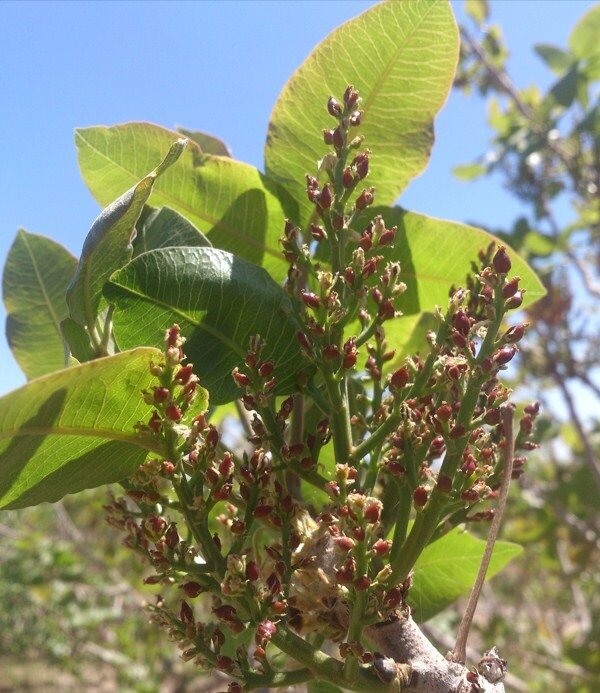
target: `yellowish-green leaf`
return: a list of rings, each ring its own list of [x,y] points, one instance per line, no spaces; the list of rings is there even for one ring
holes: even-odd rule
[[[569,38],[569,45],[576,57],[583,59],[590,59],[599,54],[600,54],[600,4],[596,4],[583,16],[573,29]]]
[[[3,273],[3,297],[7,312],[6,332],[9,345],[17,361],[29,380],[65,367],[65,353],[60,324],[68,314],[65,296],[67,287],[77,267],[77,260],[63,246],[45,237],[19,230],[9,251]]]
[[[149,371],[149,362],[161,359],[161,352],[151,348],[140,348],[80,365],[39,378],[0,399],[0,508],[20,508],[46,501],[53,502],[67,494],[120,480],[132,474],[150,452],[161,454],[160,444],[154,437],[137,433],[134,427],[137,421],[148,419],[151,409],[142,399],[141,390],[150,388],[155,381]],[[207,393],[201,389],[197,404],[199,412],[207,407]]]
[[[205,155],[195,142],[190,142],[182,156],[155,184],[150,204],[155,207],[168,206],[185,217],[207,236],[212,244],[266,268],[274,278],[284,279],[287,269],[278,245],[286,215],[277,196],[276,185],[268,180],[254,167],[227,157]],[[96,127],[76,130],[76,139],[80,167],[85,182],[99,203],[105,205],[135,182],[180,134],[149,123],[130,123],[111,127]]]
[[[352,84],[361,92],[363,116],[360,134],[365,136],[365,146],[372,150],[374,164],[367,183],[376,186],[378,203],[391,205],[411,180],[426,167],[433,141],[433,119],[445,101],[452,83],[458,55],[458,35],[450,4],[444,0],[411,0],[381,3],[332,32],[310,55],[286,84],[274,108],[269,126],[265,155],[267,173],[283,185],[301,205],[301,221],[305,222],[311,212],[311,205],[307,202],[303,184],[305,173],[315,173],[317,162],[327,150],[323,142],[322,129],[336,124],[324,108],[330,95],[340,99],[347,85]]]
[[[448,606],[473,586],[485,547],[485,541],[479,539],[459,528],[455,528],[443,537],[426,547],[415,564],[413,585],[409,593],[408,601],[412,608],[415,621],[424,622]],[[490,579],[496,574],[511,560],[522,552],[522,547],[513,543],[500,541],[496,543],[486,578]]]

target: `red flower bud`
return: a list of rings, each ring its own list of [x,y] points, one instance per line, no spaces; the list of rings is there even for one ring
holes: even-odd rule
[[[466,502],[470,503],[475,502],[479,500],[479,495],[477,491],[473,489],[468,489],[463,491],[461,495],[461,499]]]
[[[512,346],[506,346],[496,352],[493,357],[494,361],[499,365],[504,365],[512,360],[516,353],[516,347]]]
[[[181,367],[175,376],[175,380],[182,385],[186,385],[189,381],[193,374],[193,367],[190,363],[188,365]]]
[[[370,502],[364,509],[364,518],[368,523],[374,524],[378,522],[380,518],[381,514],[381,504],[378,502]]]
[[[448,403],[444,403],[438,407],[436,411],[436,415],[439,420],[443,422],[448,422],[452,415],[452,408]]]
[[[404,366],[394,372],[391,376],[390,381],[390,385],[393,390],[400,390],[406,386],[410,379],[410,375],[408,369]]]
[[[252,382],[249,376],[242,372],[236,367],[232,372],[233,378],[237,385],[241,387],[249,387],[252,383]]]
[[[182,419],[182,414],[180,408],[174,404],[170,404],[165,410],[165,417],[171,421],[178,421]]]
[[[362,117],[363,113],[360,111],[355,111],[350,114],[349,119],[349,124],[354,127],[356,127],[360,125],[362,121]]]
[[[355,107],[359,99],[359,94],[357,90],[350,84],[346,89],[343,96],[344,103],[347,109],[350,110]]]
[[[413,494],[413,500],[415,507],[422,507],[426,505],[428,498],[428,492],[426,488],[422,486],[415,487]]]
[[[182,589],[188,598],[195,598],[204,591],[203,587],[199,583],[195,582],[189,582],[182,585]]]
[[[378,312],[378,317],[383,321],[391,319],[395,317],[395,310],[392,301],[388,299],[382,303],[379,307]]]
[[[341,536],[334,539],[334,543],[337,549],[341,551],[346,553],[350,551],[354,548],[356,544],[355,540],[350,537],[346,536]]]
[[[154,389],[153,397],[154,401],[159,404],[163,403],[169,398],[170,394],[169,390],[164,387],[158,387]]]
[[[526,413],[532,416],[536,416],[539,412],[540,408],[540,404],[539,401],[535,401],[524,408],[525,413]]]
[[[500,421],[501,416],[499,408],[495,408],[487,410],[484,416],[484,420],[486,424],[491,425],[497,425]]]
[[[216,668],[217,668],[223,671],[228,671],[232,668],[233,664],[233,660],[229,657],[224,655],[217,655],[215,662]]]
[[[381,235],[378,242],[378,246],[385,246],[390,245],[394,242],[397,230],[395,226],[394,228],[390,229],[386,229]]]
[[[363,190],[358,197],[355,202],[355,206],[357,210],[364,210],[373,203],[375,190],[372,186],[371,188]]]
[[[511,310],[519,308],[522,304],[523,300],[523,291],[518,291],[512,296],[506,300],[505,305],[506,309]]]
[[[508,329],[504,336],[504,337],[508,342],[515,343],[519,342],[523,337],[528,325],[527,323],[523,323],[514,326]]]
[[[354,581],[354,587],[356,591],[364,591],[368,589],[371,585],[371,580],[367,575],[363,575]]]
[[[335,149],[339,150],[343,148],[345,143],[345,136],[343,132],[339,126],[333,132],[333,145]]]
[[[299,331],[297,332],[296,333],[296,338],[298,341],[300,345],[304,350],[309,351],[310,349],[310,341],[305,333]]]
[[[254,508],[253,515],[255,518],[259,518],[268,516],[273,510],[273,506],[266,504],[259,504]]]
[[[379,556],[383,556],[387,554],[390,550],[392,545],[392,541],[382,539],[378,539],[371,547],[375,554]]]
[[[312,238],[318,241],[323,240],[326,236],[325,232],[322,226],[317,225],[313,223],[310,226],[310,231]]]
[[[338,118],[342,115],[342,108],[339,102],[332,96],[328,99],[327,108],[328,111],[331,116]]]
[[[261,364],[258,369],[258,375],[262,378],[267,378],[273,373],[274,369],[274,365],[273,361],[266,361]]]
[[[321,132],[323,132],[323,136],[324,144],[331,146],[333,143],[333,135],[334,131],[331,129],[325,129]]]
[[[327,360],[332,360],[337,359],[340,355],[340,351],[337,346],[333,344],[328,344],[323,349],[323,357]]]
[[[344,188],[349,189],[353,187],[355,183],[355,178],[354,174],[351,169],[348,167],[344,169],[342,176],[342,181]]]
[[[344,272],[344,278],[347,283],[352,286],[355,282],[355,274],[354,270],[350,267],[347,267]]]
[[[459,310],[452,316],[452,322],[453,326],[458,332],[466,337],[469,333],[471,324],[468,314],[463,310]]]
[[[505,283],[502,289],[502,294],[505,299],[512,297],[517,292],[520,279],[519,277],[516,277]]]
[[[181,601],[180,618],[183,623],[194,623],[194,616],[193,611],[189,604],[185,601]]]
[[[301,299],[306,306],[315,309],[319,308],[321,303],[319,297],[314,293],[303,290],[301,290],[300,295],[301,295]]]
[[[358,178],[362,180],[366,177],[369,171],[369,155],[368,151],[363,153],[359,154],[353,160],[352,164],[355,168]]]
[[[334,197],[331,185],[328,183],[322,188],[319,200],[319,204],[320,208],[325,210],[330,208],[333,202]]]
[[[492,263],[495,271],[499,274],[507,274],[510,270],[512,265],[510,258],[504,246],[501,246],[497,251],[494,256]]]
[[[252,560],[247,563],[245,571],[245,576],[250,582],[254,582],[258,579],[260,575],[258,567],[255,561]]]

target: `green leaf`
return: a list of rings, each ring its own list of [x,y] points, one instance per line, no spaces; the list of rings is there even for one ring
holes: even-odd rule
[[[485,541],[477,538],[460,528],[455,528],[438,540],[426,547],[415,564],[413,584],[407,599],[412,608],[415,620],[421,622],[426,621],[445,608],[473,586],[485,547]],[[511,560],[522,552],[522,547],[513,543],[500,541],[496,543],[487,575],[487,580],[495,575]]]
[[[475,163],[470,164],[460,165],[453,168],[452,171],[455,177],[462,181],[471,181],[483,175],[487,172],[487,168],[481,164]]]
[[[93,360],[99,356],[96,349],[92,343],[88,332],[86,328],[82,326],[71,318],[67,317],[61,323],[61,331],[70,355],[80,363]]]
[[[144,252],[164,247],[185,246],[211,247],[211,243],[206,236],[199,231],[191,222],[174,210],[164,207],[149,213],[145,219],[142,226],[133,243],[134,257]]]
[[[231,376],[231,369],[242,364],[251,335],[259,334],[266,342],[264,360],[274,359],[276,365],[277,393],[282,394],[297,391],[296,376],[304,364],[295,335],[297,324],[291,314],[291,303],[279,285],[270,278],[264,269],[224,251],[211,248],[181,248],[162,249],[142,254],[112,276],[105,290],[107,297],[115,306],[113,325],[117,345],[125,349],[144,344],[159,345],[165,330],[176,321],[187,340],[185,349],[203,384],[211,392],[211,404],[221,404],[239,397],[240,393]]]
[[[536,52],[556,74],[561,74],[571,66],[574,61],[574,57],[570,52],[549,44],[537,44],[533,47]]]
[[[407,291],[399,298],[399,307],[407,315],[425,311],[432,312],[436,305],[446,308],[451,286],[464,286],[467,274],[472,273],[472,263],[477,261],[478,251],[485,248],[492,242],[503,244],[499,239],[484,230],[460,223],[430,217],[405,210],[400,207],[387,208],[373,208],[372,215],[382,214],[387,227],[398,226],[398,231],[393,247],[380,249],[385,259],[401,262],[401,278],[408,286]],[[520,288],[526,291],[523,304],[526,308],[545,294],[545,289],[534,271],[513,250],[507,248],[512,264],[511,275],[521,276]]]
[[[600,5],[596,4],[581,18],[572,31],[568,41],[570,47],[575,56],[581,59],[588,59],[592,58],[600,53],[600,43],[598,39],[600,35]]]
[[[187,140],[181,139],[174,142],[171,138],[167,155],[158,166],[103,210],[92,226],[84,243],[82,253],[76,273],[67,291],[67,301],[71,317],[80,324],[90,328],[94,326],[101,304],[103,286],[110,274],[123,265],[131,258],[135,225],[149,196],[156,179],[177,160],[186,146]],[[164,156],[165,146],[160,157],[155,157],[154,162]]]
[[[465,12],[480,26],[487,21],[489,14],[489,6],[487,0],[465,0]]]
[[[6,332],[9,345],[17,361],[28,378],[34,378],[65,367],[65,351],[59,322],[68,315],[65,293],[69,282],[77,267],[77,260],[61,245],[45,237],[19,230],[8,253],[3,275],[3,297],[7,313]]]
[[[67,494],[117,481],[133,473],[150,452],[161,453],[158,440],[137,433],[134,428],[137,421],[148,417],[151,408],[142,401],[141,390],[149,388],[154,381],[149,371],[149,361],[161,359],[161,353],[154,349],[140,348],[80,365],[39,378],[0,399],[0,508],[21,508],[46,501],[53,502]],[[206,396],[198,404],[206,404]]]
[[[294,215],[283,211],[277,187],[252,166],[226,157],[204,155],[196,143],[191,142],[176,164],[157,181],[153,189],[152,206],[167,206],[181,214],[208,236],[212,244],[266,268],[274,278],[283,279],[288,271],[278,246],[278,240],[283,230],[285,217]],[[137,180],[179,134],[149,123],[131,123],[112,127],[96,127],[76,130],[76,138],[80,166],[84,180],[94,196],[102,204],[106,204]]]
[[[284,87],[271,116],[265,152],[266,172],[282,184],[301,205],[302,224],[310,215],[313,207],[305,200],[304,175],[315,171],[317,162],[326,152],[321,129],[335,125],[324,108],[330,95],[341,98],[347,85],[352,84],[361,92],[363,117],[359,130],[376,163],[367,181],[377,189],[377,202],[390,205],[413,178],[425,169],[433,141],[433,119],[445,101],[452,83],[458,55],[458,36],[450,5],[444,0],[412,0],[408,2],[381,3],[332,32],[311,54]]]
[[[580,78],[578,65],[574,64],[563,77],[560,78],[552,88],[549,93],[554,102],[564,108],[569,108],[577,96],[578,92],[578,87]]]
[[[179,126],[176,129],[178,133],[183,135],[196,143],[204,154],[208,154],[228,157],[232,157],[232,154],[228,146],[221,140],[214,136],[201,131],[189,130],[183,127]]]

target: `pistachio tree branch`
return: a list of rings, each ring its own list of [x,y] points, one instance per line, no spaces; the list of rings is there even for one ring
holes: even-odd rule
[[[469,631],[488,569],[506,505],[513,467],[514,455],[514,443],[513,428],[514,408],[511,404],[501,407],[501,419],[503,427],[505,444],[504,451],[504,465],[502,482],[500,487],[498,505],[491,524],[484,552],[477,577],[459,626],[456,643],[452,652],[448,654],[448,659],[455,662],[464,663],[466,659],[466,647]]]

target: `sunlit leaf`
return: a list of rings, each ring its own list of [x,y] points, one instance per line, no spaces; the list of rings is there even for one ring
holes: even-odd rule
[[[266,268],[272,276],[282,280],[288,268],[277,244],[282,233],[285,216],[293,214],[283,211],[276,184],[268,180],[254,167],[227,157],[204,155],[197,144],[191,141],[181,158],[156,183],[150,203],[154,207],[167,206],[185,217],[210,239],[212,244]],[[164,128],[146,123],[130,123],[111,127],[96,127],[76,130],[76,139],[80,166],[84,180],[99,203],[105,205],[137,181],[180,134]]]
[[[590,59],[600,53],[600,43],[598,39],[600,35],[600,5],[596,4],[583,16],[571,32],[568,43],[575,56],[584,59]]]
[[[65,352],[60,325],[61,321],[68,315],[65,292],[77,266],[77,260],[62,246],[50,239],[20,229],[9,251],[3,273],[3,297],[7,312],[6,332],[9,345],[17,361],[28,378],[34,378],[62,368],[65,364]]]
[[[352,84],[361,92],[363,116],[360,132],[376,163],[367,183],[376,187],[378,203],[391,205],[411,179],[423,170],[428,160],[433,140],[433,119],[445,101],[452,83],[458,54],[458,36],[450,5],[442,0],[413,0],[409,2],[391,2],[381,3],[332,32],[311,54],[294,74],[282,91],[271,116],[265,152],[266,172],[281,183],[302,206],[302,222],[312,213],[303,186],[305,173],[314,173],[317,162],[327,150],[323,142],[322,129],[336,124],[324,108],[330,95],[341,97],[347,85]]]
[[[0,399],[0,507],[15,508],[55,501],[67,494],[120,480],[133,473],[151,451],[161,454],[159,443],[151,436],[138,434],[134,428],[137,421],[149,417],[150,407],[142,400],[141,391],[150,387],[154,381],[149,371],[149,361],[161,359],[161,353],[152,348],[140,348],[80,365],[39,378]],[[198,404],[199,409],[206,408],[207,394],[201,389]]]
[[[179,126],[175,129],[183,135],[198,144],[201,150],[205,154],[209,154],[221,156],[231,157],[232,153],[226,143],[214,136],[201,131],[191,130]]]
[[[426,547],[415,564],[413,585],[409,593],[408,601],[412,608],[415,620],[422,622],[429,619],[449,605],[473,586],[481,561],[485,546],[485,541],[477,538],[460,528],[455,528],[438,540]],[[501,541],[496,543],[486,578],[492,578],[511,560],[522,552],[522,548],[517,544]]]

